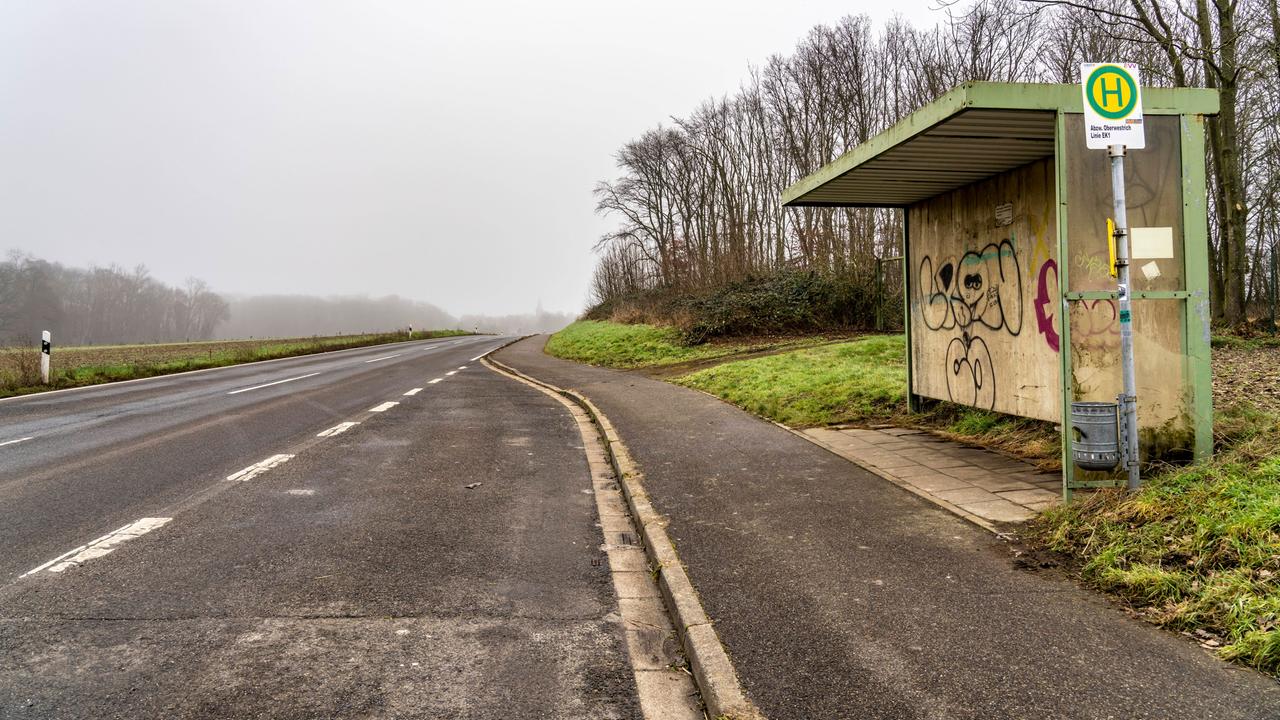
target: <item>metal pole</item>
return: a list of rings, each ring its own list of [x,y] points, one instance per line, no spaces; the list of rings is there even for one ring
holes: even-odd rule
[[[42,384],[49,384],[50,378],[51,332],[46,330],[42,332],[41,352],[40,361],[40,368]]]
[[[875,300],[876,304],[875,317],[875,328],[877,332],[882,332],[884,328],[883,315],[882,260],[877,258],[875,262]]]
[[[1120,398],[1120,408],[1123,418],[1121,423],[1125,436],[1122,440],[1127,448],[1128,489],[1135,490],[1141,485],[1139,462],[1136,385],[1131,315],[1128,230],[1124,178],[1124,160],[1126,149],[1124,145],[1113,145],[1108,148],[1111,166],[1115,228],[1116,264],[1118,279],[1117,297],[1120,334],[1123,393]]]

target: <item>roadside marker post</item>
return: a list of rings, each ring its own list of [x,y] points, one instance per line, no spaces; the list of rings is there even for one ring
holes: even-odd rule
[[[1141,484],[1139,459],[1136,383],[1133,344],[1129,263],[1130,252],[1124,177],[1124,160],[1128,148],[1145,148],[1141,95],[1137,67],[1131,64],[1102,63],[1081,65],[1081,73],[1085,120],[1086,146],[1090,149],[1106,149],[1109,154],[1113,197],[1115,263],[1113,269],[1117,278],[1117,295],[1123,390],[1119,399],[1122,456],[1128,473],[1128,488],[1135,491]]]
[[[50,384],[51,335],[50,331],[42,331],[40,366],[41,378],[42,384]]]

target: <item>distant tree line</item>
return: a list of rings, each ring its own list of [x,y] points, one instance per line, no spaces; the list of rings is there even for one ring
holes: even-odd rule
[[[539,303],[536,313],[496,317],[470,314],[458,319],[435,305],[392,295],[387,297],[278,295],[224,296],[211,290],[204,281],[190,277],[182,286],[171,286],[152,278],[144,266],[126,270],[117,266],[73,268],[12,251],[0,265],[0,347],[36,344],[42,330],[51,330],[58,345],[86,345],[352,334],[403,329],[478,329],[482,332],[529,333],[555,331],[572,321],[572,315],[544,311]]]
[[[618,218],[618,227],[597,241],[599,257],[592,285],[593,300],[603,303],[654,288],[705,288],[787,268],[801,268],[872,284],[876,258],[899,252],[900,213],[879,209],[781,208],[780,190],[891,126],[908,113],[968,80],[1077,83],[1080,63],[1123,59],[1140,64],[1147,85],[1213,87],[1221,93],[1222,112],[1208,124],[1212,303],[1216,319],[1229,325],[1244,322],[1248,304],[1264,298],[1268,256],[1280,242],[1280,18],[1276,0],[980,0],[962,10],[950,9],[936,26],[921,30],[898,18],[876,31],[866,16],[848,17],[833,26],[815,26],[790,55],[772,56],[731,95],[715,98],[624,145],[616,155],[621,177],[597,185],[598,210]]]
[[[0,265],[0,344],[32,344],[43,330],[51,330],[58,344],[71,345],[209,339],[217,326],[228,318],[229,304],[202,281],[192,277],[181,287],[170,286],[151,277],[144,266],[128,270],[113,265],[106,267],[72,268],[13,252]]]

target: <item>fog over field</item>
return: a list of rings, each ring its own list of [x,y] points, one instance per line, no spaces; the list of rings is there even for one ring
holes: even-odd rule
[[[572,321],[572,314],[544,312],[539,303],[533,312],[500,316],[469,315],[458,317],[433,304],[400,297],[276,295],[225,296],[214,291],[203,281],[192,277],[180,285],[169,285],[151,276],[144,266],[126,270],[118,266],[75,268],[12,252],[0,265],[0,345],[32,345],[44,330],[50,330],[59,345],[82,345],[351,334],[413,328],[421,330],[460,329],[494,333],[520,334],[555,331]]]
[[[70,268],[147,267],[149,276],[174,289],[194,276],[233,305],[215,334],[278,331],[289,334],[431,318],[427,302],[467,325],[494,323],[513,329],[537,322],[537,306],[570,316],[584,309],[595,258],[591,247],[617,223],[596,213],[596,183],[617,176],[615,150],[678,111],[732,90],[773,54],[786,52],[815,25],[852,13],[929,19],[931,0],[886,4],[830,0],[607,3],[593,1],[462,3],[259,0],[221,3],[204,0],[42,0],[0,4],[0,255],[15,249]],[[191,329],[181,309],[138,335]],[[261,295],[251,306],[280,312],[267,319],[236,311],[245,298]],[[322,301],[307,311],[285,297],[398,299]],[[362,315],[357,306],[395,316]]]

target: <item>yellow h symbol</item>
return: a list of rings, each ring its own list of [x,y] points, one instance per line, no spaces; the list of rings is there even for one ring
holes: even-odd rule
[[[1109,96],[1115,96],[1115,107],[1119,108],[1124,106],[1124,100],[1123,85],[1120,77],[1115,75],[1110,75],[1114,83],[1114,87],[1108,88],[1106,80],[1109,75],[1103,75],[1099,80],[1099,100],[1101,105],[1109,109],[1113,106],[1108,101]]]

